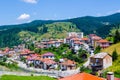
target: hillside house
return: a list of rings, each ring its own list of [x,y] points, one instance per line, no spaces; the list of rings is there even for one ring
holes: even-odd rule
[[[46,44],[47,48],[53,47],[51,46],[55,46],[55,41],[51,41],[47,42],[47,46]]]
[[[82,49],[83,43],[79,41],[78,41],[77,41],[73,43],[73,46],[76,53],[81,47]]]
[[[83,38],[83,32],[69,32],[67,36],[70,37],[74,37]]]
[[[59,65],[60,65],[60,69],[63,70],[71,70],[76,69],[76,62],[70,60],[64,59],[63,58],[63,62],[62,60]]]
[[[89,38],[81,38],[81,41],[87,44],[89,43]]]
[[[109,46],[109,41],[102,39],[98,41],[97,42],[97,46],[99,46],[103,49],[109,47],[110,45]]]
[[[64,40],[56,40],[55,43],[55,47],[59,47],[60,45],[64,43]]]
[[[48,52],[40,56],[43,58],[55,59],[54,58],[54,54],[50,52]]]
[[[35,51],[30,51],[29,49],[25,49],[21,51],[19,56],[20,60],[22,57],[26,58],[28,56],[35,53],[33,52]]]
[[[112,58],[108,53],[102,52],[100,53],[98,53],[90,57],[90,65],[94,72],[95,71],[96,71],[108,68],[110,66],[112,66]]]
[[[82,40],[80,38],[74,37],[76,38],[71,38],[70,40],[70,44],[73,48],[74,46],[75,41],[76,42],[80,42]]]
[[[42,59],[43,67],[44,70],[56,69],[58,65],[57,62],[54,61],[50,59],[46,58],[44,59]]]
[[[89,37],[90,45],[94,47],[95,49],[97,45],[96,46],[96,42],[102,39],[102,38],[98,36],[95,34],[91,34],[87,37]]]

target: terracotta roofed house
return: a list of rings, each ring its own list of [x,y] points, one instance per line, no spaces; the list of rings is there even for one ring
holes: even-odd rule
[[[109,47],[110,45],[109,46],[109,41],[105,40],[106,39],[102,39],[98,41],[97,42],[97,46],[99,46],[104,49],[105,48]]]
[[[106,80],[106,79],[95,76],[87,73],[79,73],[74,75],[73,75],[63,78],[57,79],[60,80]]]
[[[50,59],[46,58],[41,60],[43,64],[43,69],[45,70],[49,69],[53,69],[57,68],[57,63],[54,61]]]
[[[54,54],[50,52],[48,52],[44,54],[43,53],[42,58],[44,58],[54,59]]]
[[[95,49],[96,47],[96,42],[102,39],[102,38],[98,36],[95,34],[90,34],[89,37],[90,43]]]
[[[75,62],[71,60],[64,59],[60,64],[60,69],[63,70],[72,70],[76,68],[76,62]]]
[[[89,42],[89,38],[81,38],[82,42],[87,43],[88,45]]]

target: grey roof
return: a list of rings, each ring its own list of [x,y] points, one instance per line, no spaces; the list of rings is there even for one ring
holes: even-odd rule
[[[103,58],[107,55],[109,54],[105,52],[100,52],[102,53],[98,53],[91,57],[96,58]]]

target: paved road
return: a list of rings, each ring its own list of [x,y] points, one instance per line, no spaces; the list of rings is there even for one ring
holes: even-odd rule
[[[81,72],[79,70],[79,68],[75,70],[59,71],[57,70],[48,70],[38,69],[31,67],[29,68],[25,65],[27,64],[22,63],[24,62],[16,61],[18,62],[18,66],[23,70],[26,72],[33,72],[39,74],[40,74],[44,75],[42,74],[46,75],[58,77],[60,76],[64,77],[67,76]]]
[[[18,66],[24,71],[23,73],[15,72],[10,72],[2,71],[1,70],[0,75],[9,74],[7,75],[11,74],[16,75],[20,75],[25,74],[22,76],[26,75],[27,75],[27,76],[32,74],[37,75],[45,75],[58,78],[60,76],[64,77],[67,76],[74,74],[80,73],[79,72],[79,68],[75,70],[59,71],[57,70],[48,70],[38,69],[31,67],[29,68],[25,65],[27,64],[22,63],[24,62],[19,61],[16,60],[12,58],[12,60],[16,61],[17,62],[18,62]]]

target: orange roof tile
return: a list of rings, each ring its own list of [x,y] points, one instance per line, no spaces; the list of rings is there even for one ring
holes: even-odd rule
[[[79,41],[82,39],[78,38],[73,38],[70,40]]]
[[[85,41],[90,40],[87,38],[80,38]]]
[[[120,80],[120,78],[115,78],[115,80]]]
[[[106,43],[110,42],[104,39],[98,41],[96,42],[102,43]]]
[[[106,80],[104,79],[99,77],[86,73],[79,73],[77,74],[63,78],[57,80]]]
[[[49,65],[50,64],[55,64],[56,62],[50,59],[46,58],[45,59],[41,59],[41,61]]]
[[[63,65],[68,65],[66,66],[72,65],[77,63],[71,60],[65,60],[65,62],[60,63]]]

